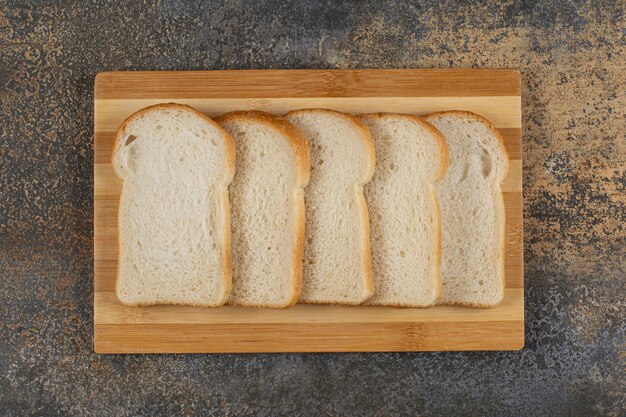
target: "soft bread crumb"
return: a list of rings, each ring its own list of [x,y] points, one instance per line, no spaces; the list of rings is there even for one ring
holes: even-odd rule
[[[370,181],[375,166],[373,145],[368,129],[353,116],[324,109],[307,109],[290,112],[285,116],[304,133],[310,145],[311,163],[311,180],[305,191],[306,209],[306,239],[305,243],[303,287],[300,302],[309,303],[360,304],[373,294],[369,236],[369,223],[367,209],[363,194],[363,185]]]
[[[232,232],[233,240],[233,289],[228,303],[234,305],[279,308],[291,306],[296,302],[300,294],[302,267],[302,242],[304,238],[304,211],[303,188],[308,178],[309,165],[308,158],[308,148],[302,134],[285,121],[262,112],[232,112],[217,119],[223,128],[231,133],[237,145],[236,174],[231,187]]]
[[[116,172],[124,181],[119,208],[119,259],[116,292],[121,302],[128,305],[179,304],[206,306],[217,306],[226,302],[230,289],[230,239],[227,186],[232,179],[234,146],[231,138],[210,119],[189,107],[175,104],[163,104],[144,109],[130,116],[119,129],[113,155],[113,165]]]
[[[364,189],[370,210],[373,266],[373,275],[376,288],[374,296],[368,300],[367,304],[412,307],[432,306],[437,300],[440,290],[439,255],[440,235],[440,224],[434,183],[445,169],[447,154],[441,135],[429,124],[414,116],[397,114],[372,114],[359,117],[371,130],[376,150],[377,164],[373,179]]]
[[[442,258],[443,304],[460,304],[481,307],[492,307],[500,303],[504,294],[504,244],[505,216],[501,186],[508,168],[508,158],[501,137],[488,121],[470,112],[452,112],[436,113],[425,118],[441,131],[448,143],[450,155],[450,165],[444,179],[436,185],[440,198],[443,230],[442,243]]]

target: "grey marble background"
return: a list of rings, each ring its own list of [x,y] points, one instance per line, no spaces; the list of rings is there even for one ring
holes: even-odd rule
[[[343,416],[439,415],[446,416],[623,416],[626,397],[624,336],[626,259],[626,63],[625,2],[619,1],[532,0],[487,2],[471,1],[323,1],[36,1],[0,0],[0,416],[244,415]],[[522,71],[525,219],[526,347],[521,352],[225,355],[96,355],[92,352],[93,210],[93,84],[95,73],[108,70],[154,69],[329,68],[446,68],[450,67],[516,68]]]

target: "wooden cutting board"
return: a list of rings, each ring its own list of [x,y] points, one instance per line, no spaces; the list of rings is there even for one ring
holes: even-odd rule
[[[520,74],[511,70],[250,70],[245,71],[149,72],[112,72],[98,74],[95,81],[94,230],[94,348],[97,353],[268,352],[496,350],[520,350],[524,343],[522,188]],[[409,309],[362,306],[353,307],[298,305],[286,310],[227,307],[208,309],[179,306],[127,307],[118,302],[114,292],[118,251],[117,218],[121,181],[114,175],[110,161],[116,129],[127,116],[138,109],[161,102],[187,103],[212,117],[230,110],[257,109],[279,114],[298,108],[323,107],[356,114],[381,111],[420,114],[452,109],[473,111],[491,120],[502,134],[511,159],[509,174],[503,185],[506,211],[506,289],[504,303],[493,309],[442,306],[426,309]]]

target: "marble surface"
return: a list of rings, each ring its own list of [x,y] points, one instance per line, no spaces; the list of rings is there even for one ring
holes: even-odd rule
[[[277,1],[40,1],[0,0],[0,416],[212,415],[365,416],[414,415],[559,416],[624,415],[626,359],[624,337],[626,258],[626,77],[625,2],[572,0],[477,2]],[[96,72],[111,70],[153,69],[330,68],[446,68],[451,67],[517,68],[522,72],[523,117],[526,313],[526,347],[521,352],[231,355],[96,355],[92,352],[93,216],[93,83]]]

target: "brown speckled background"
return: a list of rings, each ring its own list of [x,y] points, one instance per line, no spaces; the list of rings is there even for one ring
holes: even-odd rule
[[[626,7],[624,1],[578,1],[572,0],[471,2],[283,1],[38,1],[0,0],[0,416],[84,416],[159,415],[350,415],[623,416],[626,399],[625,307],[626,281]],[[92,353],[93,81],[98,71],[141,69],[341,68],[425,68],[474,67],[516,68],[522,71],[525,217],[526,347],[521,352],[397,354],[155,355],[99,356]]]

